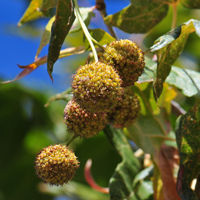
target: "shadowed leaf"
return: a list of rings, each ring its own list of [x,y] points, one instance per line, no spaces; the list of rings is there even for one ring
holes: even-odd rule
[[[46,11],[51,8],[56,7],[58,0],[43,0],[41,8],[42,11]]]
[[[53,66],[56,61],[58,58],[60,53],[61,47],[65,39],[65,38],[69,31],[75,19],[73,3],[72,0],[58,0],[55,20],[52,26],[51,33],[51,37],[48,51],[47,64],[47,69],[50,76],[53,81],[52,75],[53,67]]]
[[[177,190],[181,198],[185,200],[197,200],[197,198],[194,191],[190,188],[192,180],[195,178],[197,178],[200,171],[199,163],[200,161],[199,157],[200,153],[200,146],[199,148],[200,140],[200,118],[199,114],[200,110],[200,99],[198,99],[194,105],[186,114],[179,117],[176,123],[176,137],[178,148],[180,159],[180,167],[178,175],[177,184]]]
[[[139,160],[135,157],[133,152],[128,141],[125,136],[122,130],[118,129],[118,130],[111,127],[111,126],[107,125],[107,126],[104,130],[105,135],[107,136],[108,140],[113,147],[117,150],[119,154],[122,158],[122,162],[118,164],[113,175],[110,180],[109,186],[110,198],[112,200],[117,200],[126,199],[135,200],[137,199],[133,190],[133,185],[132,187],[133,180],[136,175],[140,170],[140,165]]]
[[[144,83],[142,84],[136,84],[132,89],[137,95],[140,101],[141,109],[140,114],[135,123],[134,123],[129,127],[126,128],[130,136],[134,143],[146,153],[154,155],[155,151],[156,150],[160,149],[161,144],[166,140],[172,140],[167,136],[168,128],[165,121],[164,115],[168,112],[170,112],[170,101],[175,98],[176,94],[173,89],[171,89],[165,84],[165,92],[161,95],[164,95],[159,101],[158,103],[160,107],[164,107],[161,110],[156,103],[153,96],[152,83]]]
[[[24,66],[18,65],[19,67],[24,69],[21,73],[16,76],[13,80],[11,80],[0,82],[1,83],[8,83],[13,82],[20,79],[24,77],[30,73],[38,67],[46,63],[47,61],[47,56],[43,56],[45,57],[38,58],[32,63],[28,65]],[[63,58],[71,55],[84,53],[85,51],[85,50],[84,46],[79,46],[81,47],[74,47],[65,49],[60,51],[60,53],[59,58]]]
[[[18,25],[19,26],[20,26],[29,21],[39,18],[44,16],[42,12],[41,13],[40,8],[42,4],[42,0],[32,0],[25,12],[21,19],[19,20]]]
[[[193,1],[189,0],[181,0],[182,5],[186,7],[186,8],[199,9],[200,7],[200,0],[191,0]]]
[[[89,31],[92,37],[98,42],[102,45],[108,44],[109,43],[117,39],[114,38],[105,31],[101,29],[97,28],[98,29],[89,29]],[[85,34],[83,38],[85,48],[87,51],[90,47],[89,43],[85,36]],[[95,46],[97,46],[96,44]]]
[[[156,52],[157,58],[158,58],[157,63],[158,63],[157,68],[157,72],[156,79],[154,83],[154,93],[156,100],[157,100],[162,92],[163,87],[163,83],[169,74],[171,70],[172,65],[180,55],[184,47],[188,37],[190,33],[194,32],[194,30],[199,37],[200,35],[200,21],[192,19],[164,35],[160,37],[156,40],[154,45],[150,48],[150,52]]]
[[[120,29],[125,32],[130,33],[145,33],[149,31],[155,26],[166,16],[168,9],[168,5],[161,3],[149,3],[146,5],[142,6],[143,4],[138,3],[140,1],[137,1],[137,5],[131,4],[120,11],[119,12],[112,15],[108,15],[108,16],[104,18],[105,23],[110,24]]]

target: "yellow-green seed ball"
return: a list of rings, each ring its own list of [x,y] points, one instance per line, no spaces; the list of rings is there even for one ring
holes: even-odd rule
[[[135,94],[129,89],[125,90],[122,100],[118,101],[118,103],[115,108],[111,111],[107,113],[109,123],[114,127],[117,128],[121,128],[129,126],[135,122],[139,114],[140,110],[141,109],[139,100]]]
[[[67,130],[76,136],[88,138],[98,134],[105,126],[106,122],[107,122],[106,115],[105,113],[97,113],[97,114],[89,112],[85,109],[81,108],[79,104],[73,99],[69,101],[64,110],[64,122],[67,126]]]
[[[93,63],[84,65],[79,68],[73,78],[72,87],[75,100],[79,103],[81,107],[92,113],[102,113],[107,112],[115,106],[117,102],[121,99],[123,93],[123,89],[121,86],[121,80],[119,76],[113,67],[109,65],[99,62]]]
[[[41,178],[43,182],[51,185],[55,185],[57,186],[65,184],[73,178],[75,174],[76,169],[79,167],[79,161],[71,149],[70,151],[66,145],[57,144],[59,145],[52,145],[45,148],[38,153],[35,163],[36,174],[37,174],[39,178]]]
[[[113,65],[118,72],[122,80],[122,86],[125,87],[132,85],[137,81],[139,76],[141,76],[142,73],[144,69],[145,64],[144,60],[144,56],[142,51],[137,45],[137,44],[129,40],[125,39],[124,40],[114,41],[108,44],[106,48],[105,49],[104,53],[101,54],[100,61],[108,64]]]

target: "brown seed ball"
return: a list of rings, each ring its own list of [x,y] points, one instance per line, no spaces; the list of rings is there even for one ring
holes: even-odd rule
[[[117,106],[108,113],[107,112],[108,118],[108,120],[111,125],[116,128],[121,128],[129,126],[136,120],[139,114],[141,107],[140,108],[140,103],[137,97],[130,89],[126,90],[122,98],[122,100],[118,101],[118,102]]]
[[[116,105],[116,104],[121,97],[123,93],[123,88],[121,88],[121,79],[112,66],[98,62],[84,65],[79,68],[73,78],[72,87],[74,91],[74,96],[76,100],[80,105],[83,108],[90,112],[95,113],[102,113],[107,112]]]
[[[97,114],[89,112],[85,109],[81,108],[79,104],[73,99],[69,101],[64,110],[64,122],[67,126],[67,130],[77,136],[88,138],[98,134],[105,126],[107,120],[106,119],[106,114],[102,113],[97,113]]]
[[[59,144],[60,145],[52,145],[45,148],[43,148],[37,156],[35,163],[36,174],[37,174],[39,178],[41,178],[44,183],[47,183],[51,185],[55,185],[57,186],[65,184],[73,178],[75,174],[76,169],[79,167],[79,162],[76,157],[72,150],[69,150],[67,146]]]
[[[122,86],[125,87],[132,85],[137,81],[139,76],[141,76],[142,73],[144,69],[145,64],[144,60],[144,56],[142,51],[137,45],[137,44],[129,40],[125,39],[124,40],[114,41],[108,44],[100,58],[100,61],[108,64],[113,65],[118,72],[122,80]]]

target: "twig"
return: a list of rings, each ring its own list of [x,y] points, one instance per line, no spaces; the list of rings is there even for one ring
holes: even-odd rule
[[[175,3],[172,5],[173,9],[173,17],[171,29],[174,29],[176,27],[177,15],[177,3]]]
[[[97,9],[100,13],[102,17],[103,18],[107,16],[106,7],[106,3],[105,5],[104,0],[96,0],[96,7]],[[117,40],[117,37],[114,31],[112,26],[110,24],[106,24],[107,27],[112,37],[116,38]]]
[[[178,116],[181,115],[185,114],[186,112],[177,102],[173,101],[171,101],[172,110],[172,114],[173,113]]]

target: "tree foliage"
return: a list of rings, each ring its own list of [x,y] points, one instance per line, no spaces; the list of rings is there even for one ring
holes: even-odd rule
[[[200,182],[199,175],[199,147],[200,121],[199,116],[200,74],[197,70],[193,70],[180,65],[174,66],[182,59],[181,54],[187,45],[190,35],[196,34],[195,42],[199,42],[200,32],[200,21],[196,19],[187,19],[181,23],[177,23],[177,7],[186,8],[191,10],[200,8],[200,1],[176,0],[131,0],[129,5],[118,12],[106,15],[106,1],[100,0],[93,1],[94,7],[83,7],[79,8],[77,0],[32,0],[18,24],[20,26],[34,19],[48,16],[49,20],[45,28],[33,63],[23,66],[17,65],[24,70],[12,80],[1,82],[8,83],[21,79],[43,64],[47,64],[47,70],[52,81],[54,64],[58,59],[83,53],[87,56],[85,63],[93,61],[97,62],[107,44],[117,39],[118,29],[129,34],[143,33],[144,42],[152,30],[158,38],[151,39],[150,44],[144,51],[145,61],[144,71],[135,84],[129,87],[137,96],[140,102],[141,108],[140,114],[136,121],[129,126],[119,129],[107,124],[97,137],[78,143],[73,142],[75,151],[79,156],[81,167],[74,179],[70,184],[63,187],[51,187],[43,185],[43,192],[50,193],[54,195],[65,194],[73,199],[77,196],[87,199],[108,199],[119,200],[123,199],[138,200],[161,200],[165,199],[176,200],[199,200],[200,196],[198,190]],[[49,117],[53,112],[46,113],[43,108],[37,108],[43,103],[40,96],[24,93],[22,89],[17,89],[19,103],[16,111],[22,119],[16,119],[23,121],[26,136],[19,137],[6,135],[1,141],[8,139],[12,147],[11,152],[15,148],[16,142],[13,137],[22,142],[23,138],[29,137],[29,130],[33,131],[38,128],[42,133],[45,124],[46,129],[51,129],[55,126]],[[108,190],[97,185],[91,177],[86,179],[90,186],[86,186],[83,174],[87,176],[91,169],[83,166],[86,161],[92,155],[93,163],[97,162],[98,166],[94,164],[94,174],[99,182],[108,184]],[[83,36],[82,46],[71,46],[65,49],[61,49],[67,38],[78,32]],[[46,106],[53,107],[50,103],[59,100],[70,101],[73,97],[71,87],[67,90],[50,98]],[[108,30],[104,30],[100,27],[93,29],[89,27],[94,16],[99,11]],[[167,16],[172,14],[172,27],[164,33],[156,29]],[[23,117],[23,112],[27,112],[26,104],[26,98],[31,99],[31,118]],[[66,132],[67,137],[63,141],[44,139],[44,143],[61,142],[70,143],[70,133]],[[48,53],[45,57],[39,57],[41,50],[49,44]],[[24,178],[24,182],[31,182],[31,186],[36,183],[31,167],[28,173],[35,181],[31,181]],[[11,159],[7,162],[13,162],[12,169],[22,169],[26,165],[17,166]],[[46,137],[43,135],[31,134],[30,144],[37,137]],[[14,133],[13,127],[5,127],[4,133]],[[12,91],[5,91],[4,101],[12,98],[8,96]],[[186,99],[183,105],[188,111],[182,110],[180,98]],[[36,141],[34,149],[43,148],[40,142]],[[101,170],[105,176],[104,181],[97,175]],[[31,159],[27,152],[23,151],[25,158]],[[34,192],[30,187],[28,191],[30,196]],[[6,193],[6,186],[2,184],[2,190]],[[108,145],[106,139],[115,150],[114,152]],[[8,163],[2,167],[7,170]],[[11,193],[6,199],[12,199]],[[25,199],[26,192],[20,199]],[[12,113],[4,112],[13,117]],[[38,120],[42,117],[46,121]],[[117,28],[115,33],[113,27]],[[106,169],[102,169],[105,164]],[[7,179],[3,176],[2,180]],[[196,185],[193,184],[196,179]],[[94,191],[93,188],[100,192]]]

